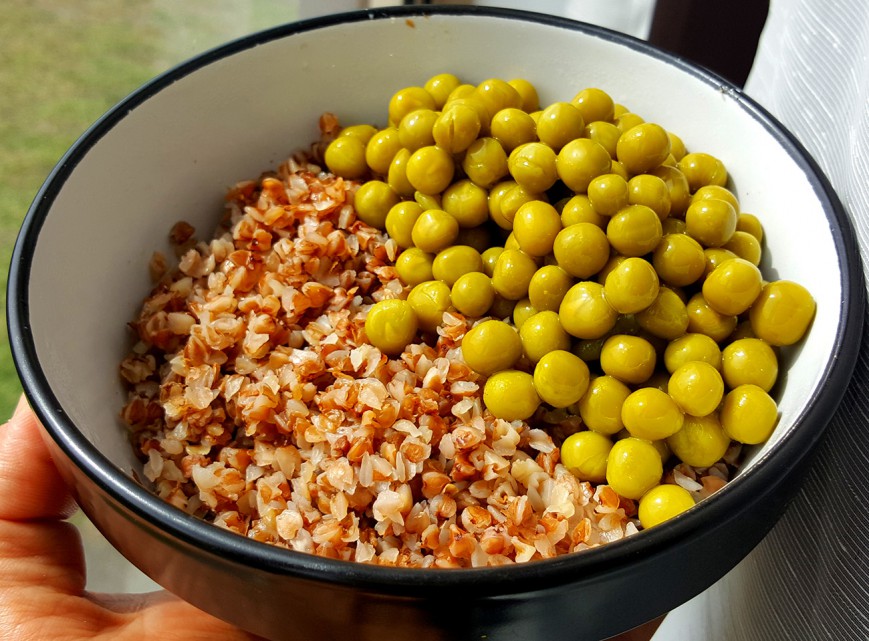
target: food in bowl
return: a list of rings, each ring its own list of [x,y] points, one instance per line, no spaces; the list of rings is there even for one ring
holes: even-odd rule
[[[226,217],[212,240],[197,242],[192,227],[180,222],[172,231],[179,265],[171,270],[159,253],[150,265],[157,284],[133,325],[139,340],[120,368],[131,393],[123,413],[156,494],[181,509],[252,539],[332,558],[411,567],[479,567],[549,558],[618,540],[672,518],[725,485],[740,462],[742,445],[765,442],[779,418],[771,392],[779,375],[776,349],[798,342],[811,324],[815,302],[805,288],[784,279],[764,283],[760,269],[763,222],[740,208],[723,162],[705,152],[689,152],[677,136],[616,104],[603,90],[591,88],[541,109],[532,83],[491,79],[472,86],[447,73],[392,95],[386,128],[363,124],[341,128],[330,113],[321,118],[322,140],[256,180],[241,182],[228,192]]]

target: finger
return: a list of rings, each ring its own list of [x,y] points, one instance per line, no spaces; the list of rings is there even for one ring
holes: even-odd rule
[[[124,616],[123,622],[114,633],[113,638],[119,641],[136,640],[159,637],[163,641],[188,641],[193,638],[216,639],[223,641],[265,641],[258,637],[240,630],[203,612],[165,591],[126,595],[89,593],[91,601],[110,611]]]
[[[0,428],[0,519],[21,521],[28,520],[64,518],[71,513],[72,500],[68,489],[57,470],[42,439],[41,426],[22,395],[12,418]]]

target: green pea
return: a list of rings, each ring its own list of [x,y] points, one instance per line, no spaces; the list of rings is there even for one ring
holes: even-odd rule
[[[514,327],[503,321],[497,320],[486,320],[476,325],[464,335],[461,346],[463,357],[468,366],[480,374],[487,375],[512,367],[522,354],[522,344],[518,333]]]
[[[545,265],[536,271],[529,284],[529,289],[528,293],[531,304],[540,311],[548,310],[557,311],[567,291],[573,284],[573,278],[563,269],[556,265]]]
[[[432,269],[433,265],[434,255],[426,252],[417,247],[410,247],[401,253],[396,260],[396,270],[400,278],[406,285],[413,286],[423,282],[431,280],[434,278]]]
[[[546,354],[554,350],[570,350],[570,337],[561,325],[558,314],[553,311],[541,311],[524,321],[520,329],[520,337],[525,355],[533,362],[537,362]]]
[[[522,251],[514,249],[505,249],[498,258],[493,271],[492,278],[493,285],[497,293],[510,300],[518,300],[527,296],[529,282],[538,268],[532,257]]]
[[[412,307],[407,301],[398,299],[389,299],[375,303],[369,310],[366,316],[365,325],[366,334],[371,344],[386,354],[392,356],[400,354],[415,338],[418,327],[418,320]]]
[[[445,282],[450,288],[463,275],[472,272],[483,272],[483,261],[481,255],[474,248],[464,245],[455,245],[445,248],[437,254],[433,263],[433,273],[435,278]]]
[[[413,225],[411,237],[415,246],[427,252],[436,253],[450,246],[457,237],[459,229],[458,222],[449,214],[442,210],[425,210]]]
[[[407,300],[416,314],[420,328],[433,333],[441,323],[445,312],[450,308],[451,304],[450,288],[447,284],[439,280],[430,280],[416,285],[409,294]]]
[[[505,370],[497,373],[488,378],[484,387],[483,399],[488,410],[496,417],[507,421],[520,420],[525,420],[531,417],[540,405],[540,399],[535,389],[532,375],[518,370]]]
[[[451,295],[453,306],[460,312],[469,317],[482,317],[488,312],[494,302],[495,292],[489,277],[480,272],[470,272],[459,277],[452,286]]]

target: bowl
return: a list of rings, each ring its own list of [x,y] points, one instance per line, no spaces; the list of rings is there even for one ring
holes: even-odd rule
[[[604,638],[648,621],[703,591],[742,559],[775,523],[795,491],[802,467],[848,384],[862,330],[864,302],[860,263],[851,225],[827,180],[794,137],[752,100],[716,75],[626,36],[560,18],[510,10],[440,7],[361,11],[290,24],[244,38],[202,54],[147,83],[110,110],[73,145],[46,180],[27,214],[14,251],[9,281],[8,320],[13,355],[28,398],[47,429],[57,463],[86,514],[121,553],[159,584],[207,612],[271,639],[343,638],[349,633],[359,639]],[[131,342],[126,327],[151,287],[146,266],[154,249],[168,251],[167,230],[182,217],[199,229],[215,228],[226,188],[279,163],[316,139],[319,114],[331,110],[344,122],[382,122],[390,94],[445,70],[473,83],[492,77],[525,77],[536,83],[542,103],[569,99],[583,86],[600,86],[632,110],[679,133],[689,149],[709,151],[725,161],[744,210],[758,213],[765,227],[764,272],[804,284],[817,300],[817,313],[806,339],[788,351],[778,392],[780,420],[770,441],[751,450],[738,476],[724,488],[666,525],[574,555],[509,567],[451,570],[419,570],[370,566],[315,557],[254,542],[190,517],[157,498],[138,480],[145,477],[118,416],[126,397],[116,371]]]

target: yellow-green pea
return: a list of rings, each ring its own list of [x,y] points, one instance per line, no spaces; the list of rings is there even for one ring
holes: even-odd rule
[[[521,99],[521,109],[529,114],[539,108],[539,99],[537,91],[533,84],[527,80],[522,78],[516,78],[508,81],[509,85],[516,89]]]
[[[424,88],[416,86],[409,86],[401,89],[394,93],[389,102],[388,107],[388,117],[391,125],[396,126],[400,123],[404,116],[411,112],[421,108],[430,109],[436,109],[435,99]]]
[[[589,87],[583,89],[577,93],[571,101],[581,113],[585,122],[604,121],[608,122],[612,120],[614,116],[614,102],[610,95],[601,89],[594,87]]]
[[[679,136],[668,130],[668,135],[670,139],[670,152],[677,162],[682,159],[687,152],[685,144]]]
[[[490,124],[490,129],[492,137],[499,141],[508,153],[521,145],[536,140],[535,124],[532,118],[523,110],[511,107],[498,111],[493,117]],[[553,170],[554,168],[554,153],[553,155]]]
[[[385,220],[390,209],[399,202],[399,195],[386,183],[375,179],[362,184],[356,192],[354,198],[354,204],[359,219],[377,229],[385,230]]]
[[[722,341],[728,337],[736,327],[738,320],[735,315],[722,314],[711,307],[701,292],[691,297],[686,306],[688,317],[688,328],[689,332],[706,334],[718,342]]]
[[[724,381],[718,370],[710,364],[702,361],[691,361],[680,366],[671,374],[668,384],[668,394],[685,413],[695,416],[704,416],[712,413],[720,404],[724,396]]]
[[[416,315],[408,301],[397,299],[387,299],[376,303],[370,308],[366,316],[365,325],[366,334],[371,344],[386,354],[392,356],[400,354],[415,338],[418,327],[418,321]]]
[[[454,154],[464,152],[477,138],[481,129],[481,122],[479,114],[472,106],[465,104],[449,104],[433,124],[432,135],[436,144],[440,147]]]
[[[738,315],[746,311],[754,302],[760,294],[762,287],[762,276],[759,269],[752,263],[741,258],[734,258],[723,262],[708,275],[703,283],[702,288],[703,295],[710,307],[723,314],[732,315]]]
[[[436,253],[450,246],[457,237],[459,229],[458,223],[451,215],[443,210],[424,210],[412,227],[412,239],[415,246],[427,252]]]
[[[532,192],[543,192],[550,188],[557,181],[556,160],[556,155],[552,148],[540,142],[527,142],[512,149],[508,158],[508,171],[516,182]]]
[[[476,93],[475,87],[468,95],[455,99],[450,99],[444,107],[444,113],[458,107],[467,107],[473,110],[477,116],[480,126],[475,139],[478,137],[486,137],[489,133],[489,125],[492,115]],[[457,130],[457,133],[467,134]],[[461,126],[461,122],[456,124]]]
[[[463,336],[461,349],[465,363],[475,371],[484,375],[490,375],[496,372],[510,368],[517,362],[522,353],[522,344],[518,333],[514,327],[500,320],[486,320],[476,325]]]
[[[722,369],[722,352],[716,341],[707,335],[695,333],[687,333],[667,343],[664,354],[664,361],[667,372],[673,373],[680,366],[692,361],[703,361],[720,370]]]
[[[768,393],[773,386],[777,379],[778,369],[778,360],[775,352],[769,344],[759,338],[740,338],[733,341],[724,348],[720,356],[721,368],[724,379],[728,387],[732,389],[744,384],[754,384]]]
[[[660,286],[658,276],[653,266],[647,261],[638,257],[628,257],[613,268],[605,278],[604,287],[607,302],[621,314],[631,314],[639,312],[651,305],[657,297]]]
[[[413,152],[407,162],[406,171],[408,181],[417,190],[425,194],[438,194],[444,191],[451,183],[455,169],[454,161],[450,153],[444,149],[435,145],[420,148]]]
[[[498,141],[490,137],[483,137],[476,140],[467,148],[462,163],[462,167],[466,175],[474,184],[488,189],[508,173],[507,153]]]
[[[436,108],[441,108],[446,102],[452,92],[461,85],[461,81],[454,74],[448,73],[442,73],[433,76],[427,80],[423,87],[432,97]]]
[[[755,215],[749,213],[741,212],[738,214],[737,225],[737,230],[749,233],[757,239],[758,243],[762,243],[763,239],[763,228],[761,222]]]
[[[659,243],[663,235],[661,222],[656,213],[648,207],[643,205],[629,205],[621,210],[610,219],[607,225],[606,234],[608,241],[617,252],[625,256],[642,256],[653,251]]]
[[[451,303],[450,287],[440,280],[431,280],[416,285],[408,295],[407,300],[416,314],[420,328],[433,333],[441,323],[443,318],[443,313],[450,309]]]
[[[555,240],[562,228],[561,219],[554,207],[545,201],[534,200],[524,204],[517,210],[513,223],[513,233],[521,249],[530,256],[541,257],[547,255],[552,251]]]
[[[725,187],[712,184],[701,186],[692,196],[692,203],[701,200],[718,199],[728,201],[738,213],[740,209],[740,204],[735,194]]]
[[[489,315],[497,319],[508,319],[512,316],[516,302],[502,297],[496,293],[493,303],[489,311]],[[521,346],[520,348],[520,356],[521,354]]]
[[[462,228],[474,228],[486,222],[489,216],[488,199],[488,192],[469,180],[465,179],[453,183],[443,192],[441,200],[442,208],[453,216]]]
[[[340,137],[347,136],[355,137],[362,141],[365,146],[378,130],[374,126],[367,124],[358,124],[345,127],[340,131],[339,135]]]
[[[593,339],[600,338],[612,329],[615,324],[618,314],[606,301],[602,285],[591,281],[581,281],[572,286],[565,295],[559,308],[559,317],[565,330],[574,337],[582,339]]]
[[[474,248],[464,245],[453,245],[437,253],[433,262],[433,273],[435,278],[445,282],[450,288],[463,275],[473,272],[483,272],[483,261],[481,255]]]
[[[525,355],[533,362],[537,362],[546,354],[555,350],[567,351],[570,347],[570,337],[561,325],[558,314],[553,311],[541,311],[524,321],[519,330],[520,337]]]
[[[639,174],[631,178],[628,182],[628,202],[632,204],[645,205],[652,209],[662,221],[668,218],[671,207],[670,192],[665,182],[657,176],[650,174]]]
[[[682,428],[667,439],[667,443],[675,456],[692,467],[709,467],[721,459],[726,452],[730,444],[730,437],[724,432],[717,414],[714,413],[701,417],[686,415]]]
[[[358,179],[364,177],[368,172],[368,166],[365,160],[365,153],[366,143],[360,138],[353,136],[338,136],[327,147],[324,154],[325,163],[330,172],[347,179]]]
[[[495,292],[489,277],[480,272],[470,272],[459,277],[452,286],[451,295],[453,306],[460,312],[469,317],[480,317],[485,315],[489,310],[494,302]]]
[[[521,330],[522,325],[530,318],[540,311],[533,306],[527,297],[516,302],[512,311],[512,315],[513,323],[517,330]]]
[[[518,420],[525,420],[531,417],[540,405],[540,399],[535,389],[532,376],[526,372],[515,370],[504,370],[496,373],[489,377],[484,385],[483,400],[488,410],[497,418],[509,421]]]
[[[410,198],[415,192],[415,188],[409,181],[407,177],[407,164],[411,154],[410,150],[402,148],[394,156],[387,173],[387,183],[401,198]]]
[[[425,194],[417,190],[413,192],[413,199],[424,211],[434,209],[443,209],[441,201],[441,196],[438,194]]]
[[[591,223],[577,223],[565,228],[558,232],[553,243],[553,252],[558,265],[564,269],[570,275],[577,278],[589,278],[601,270],[610,258],[610,245],[604,232],[600,227]]]
[[[727,435],[734,440],[747,444],[758,444],[767,440],[774,429],[778,419],[777,407],[775,401],[760,387],[750,384],[738,385],[725,396],[720,416],[722,427]]]
[[[540,142],[545,144],[557,151],[569,142],[582,136],[585,125],[581,111],[573,104],[566,102],[555,102],[545,108],[538,119],[536,131]]]
[[[538,268],[532,257],[522,251],[514,249],[505,249],[499,256],[495,264],[492,276],[492,283],[497,293],[508,300],[518,300],[527,296],[529,282]]]
[[[497,246],[492,246],[482,252],[481,256],[483,260],[483,270],[486,275],[490,277],[493,275],[495,265],[499,257],[505,248]]]
[[[683,488],[674,484],[663,484],[649,490],[640,500],[638,511],[638,517],[644,529],[648,529],[656,526],[678,515],[694,506],[695,502],[691,494]]]
[[[500,182],[489,190],[489,213],[491,220],[504,230],[512,230],[513,222],[516,212],[521,205],[532,200],[545,200],[545,196],[532,193],[512,180],[506,180]]]
[[[621,416],[621,412],[624,402],[631,392],[629,387],[614,377],[603,375],[592,379],[586,392],[577,404],[578,411],[585,425],[591,430],[607,435],[617,434],[624,426]]]
[[[736,210],[728,201],[717,199],[696,200],[690,204],[685,214],[686,232],[706,247],[720,247],[729,241],[735,231],[738,217]]]
[[[564,145],[558,153],[556,159],[556,169],[558,176],[568,188],[577,193],[585,193],[590,182],[596,177],[603,174],[610,173],[612,166],[612,160],[605,148],[595,141],[585,138],[577,138]]]
[[[751,327],[756,336],[775,346],[791,345],[799,341],[806,333],[815,315],[816,303],[810,292],[800,284],[785,280],[778,280],[765,284],[759,296],[749,311]]]
[[[608,457],[606,476],[607,483],[620,495],[630,499],[639,499],[650,490],[659,484],[663,473],[663,466],[659,452],[649,441],[633,437],[628,437],[615,442]]]
[[[587,390],[589,382],[589,369],[585,362],[569,351],[557,349],[544,354],[539,360],[534,368],[533,377],[536,391],[543,401],[556,408],[563,408],[572,405],[580,400]]]
[[[519,108],[522,104],[522,98],[517,90],[507,82],[499,78],[490,78],[479,83],[474,94],[485,106],[491,117],[499,111],[506,108]]]
[[[546,265],[537,270],[529,283],[528,296],[532,305],[540,311],[548,310],[557,311],[566,293],[573,284],[573,278],[563,269],[556,265]]]
[[[650,306],[635,314],[635,318],[640,327],[654,336],[668,340],[673,340],[683,335],[689,327],[690,317],[686,305],[675,291],[666,287],[660,287],[656,299]]]
[[[396,270],[402,282],[411,287],[434,278],[432,270],[434,255],[426,252],[417,247],[410,247],[402,252],[398,257],[396,261]]]
[[[678,405],[666,392],[654,387],[643,387],[634,391],[626,398],[622,407],[622,420],[625,427],[632,436],[652,441],[663,439],[673,435],[682,428],[684,421],[684,415]]]
[[[390,165],[396,153],[402,148],[398,133],[398,129],[394,127],[389,127],[375,133],[369,140],[366,146],[365,155],[366,162],[373,172],[382,176],[386,176]]]
[[[607,460],[613,445],[612,441],[604,435],[591,431],[581,431],[570,435],[564,441],[560,449],[561,457],[561,463],[575,476],[581,480],[593,483],[603,483],[606,479]]]
[[[670,216],[684,217],[685,212],[690,203],[691,197],[690,187],[686,178],[679,169],[665,165],[661,165],[650,172],[649,173],[662,179],[667,187],[669,192],[671,206],[670,211]]]
[[[762,257],[762,250],[761,245],[755,236],[748,232],[737,229],[733,234],[728,242],[721,246],[725,249],[731,251],[739,257],[744,259],[755,265],[759,265]]]
[[[720,160],[709,154],[700,152],[687,153],[678,162],[677,166],[687,179],[691,192],[695,192],[705,185],[726,186],[728,178],[728,174],[724,165]]]
[[[413,226],[423,211],[422,207],[415,202],[411,201],[403,201],[394,205],[389,211],[385,220],[385,228],[387,232],[398,244],[401,248],[410,248],[413,244],[411,233]]]
[[[602,348],[600,358],[601,369],[607,374],[629,384],[638,384],[643,383],[653,374],[656,363],[656,353],[653,345],[643,337],[624,334],[614,334],[605,341]]]
[[[431,109],[419,109],[411,112],[404,116],[398,126],[399,134],[399,139],[403,147],[413,152],[421,147],[434,145],[435,141],[432,132],[432,128],[440,113]]]
[[[700,279],[706,271],[706,256],[702,246],[693,238],[683,233],[665,233],[653,252],[652,263],[660,279],[671,286],[682,287],[692,284]],[[676,219],[667,219],[668,222]]]
[[[662,164],[670,152],[670,139],[666,131],[661,126],[654,123],[641,123],[625,131],[619,139],[617,145],[617,159],[624,164],[629,174],[638,174],[647,172]]]
[[[574,224],[584,222],[591,223],[603,229],[609,220],[593,209],[587,194],[577,194],[567,200],[563,205],[560,211],[562,222],[562,226],[566,228]]]
[[[606,149],[611,158],[616,158],[617,143],[621,133],[617,126],[609,122],[600,120],[590,122],[586,121],[587,123],[583,133],[584,137],[588,138],[597,142]]]
[[[588,185],[587,192],[589,200],[595,211],[606,217],[610,217],[629,204],[629,195],[628,184],[622,176],[610,173],[595,177]]]

